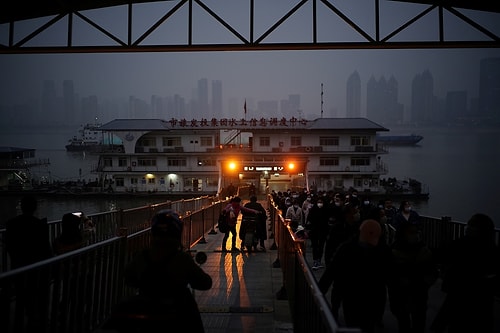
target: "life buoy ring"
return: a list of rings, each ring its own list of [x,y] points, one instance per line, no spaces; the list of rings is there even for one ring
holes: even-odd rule
[[[312,151],[312,147],[309,146],[305,148],[306,153],[307,152],[311,152]]]
[[[369,184],[368,180],[364,180],[364,185],[368,185]]]

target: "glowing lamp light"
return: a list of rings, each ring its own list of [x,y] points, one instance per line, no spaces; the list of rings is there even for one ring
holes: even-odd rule
[[[235,170],[236,168],[236,164],[235,162],[231,162],[228,164],[228,168],[231,170]]]
[[[288,169],[290,170],[294,170],[295,168],[295,164],[292,162],[288,164]]]

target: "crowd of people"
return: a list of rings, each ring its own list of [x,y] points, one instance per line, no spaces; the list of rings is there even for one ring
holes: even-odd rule
[[[400,333],[447,332],[451,333],[469,331],[494,332],[494,296],[500,288],[500,249],[495,243],[495,227],[491,218],[483,214],[474,214],[468,222],[465,236],[445,246],[448,250],[438,259],[421,237],[422,218],[411,206],[411,202],[402,199],[397,208],[389,197],[373,203],[369,196],[359,195],[355,189],[346,193],[324,192],[312,192],[305,189],[301,192],[272,192],[273,199],[297,236],[306,239],[312,251],[311,269],[321,274],[317,284],[325,295],[331,289],[330,305],[334,317],[348,327],[361,328],[363,332],[375,332],[382,327],[386,304],[397,322]],[[427,319],[429,289],[435,284],[439,277],[443,278],[442,291],[447,295],[436,318]]]
[[[355,190],[345,193],[301,191],[289,192],[272,192],[273,199],[297,236],[306,239],[312,250],[311,270],[320,273],[318,286],[325,295],[331,290],[330,306],[334,317],[348,327],[361,328],[363,332],[375,332],[384,325],[383,320],[387,303],[398,324],[400,333],[424,333],[428,328],[433,332],[494,332],[494,308],[495,296],[500,289],[500,252],[495,240],[495,224],[488,215],[474,214],[468,222],[465,235],[449,244],[439,261],[421,237],[421,219],[408,200],[403,200],[397,209],[389,198],[374,203],[369,196],[359,196]],[[130,262],[125,271],[125,282],[140,291],[139,295],[159,301],[176,291],[180,291],[175,301],[186,305],[185,311],[193,313],[193,331],[203,331],[197,308],[186,285],[203,290],[211,288],[212,280],[182,248],[180,242],[182,223],[174,211],[162,211],[152,219],[152,238],[150,246]],[[82,247],[94,227],[91,220],[82,213],[68,213],[63,216],[61,234],[50,244],[46,220],[35,217],[37,202],[34,197],[28,196],[21,200],[22,214],[7,222],[5,238],[6,250],[10,256],[12,268],[22,267]],[[266,223],[266,211],[254,195],[249,202],[241,206],[241,197],[233,197],[228,205],[224,207],[230,226],[222,241],[222,252],[227,251],[226,244],[231,233],[231,251],[240,251],[236,246],[237,233],[236,228],[238,216],[242,213],[242,222],[239,230],[243,248],[265,251],[264,242],[267,238]],[[438,279],[442,278],[442,291],[446,294],[445,299],[435,318],[427,319],[429,289]],[[28,316],[38,317],[34,305],[28,308]],[[188,275],[177,276],[178,266]],[[175,288],[157,289],[160,285],[171,285]],[[24,296],[28,297],[36,290],[27,290]],[[394,230],[394,238],[389,237],[389,229]],[[251,241],[246,240],[250,233]]]

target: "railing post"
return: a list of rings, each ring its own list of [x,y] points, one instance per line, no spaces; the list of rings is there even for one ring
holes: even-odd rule
[[[213,235],[218,233],[215,230],[215,225],[216,217],[218,217],[218,214],[215,214],[216,210],[214,207],[215,205],[212,203],[211,209],[212,213],[212,228],[209,232],[208,234]]]
[[[202,217],[201,215],[202,221],[202,236],[198,243],[202,244],[206,244],[207,242],[204,236],[205,230],[205,217],[206,209],[204,209],[201,211]]]

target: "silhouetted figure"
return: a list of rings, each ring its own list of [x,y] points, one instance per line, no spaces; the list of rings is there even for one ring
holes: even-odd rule
[[[256,217],[256,222],[255,235],[260,247],[259,250],[264,251],[266,250],[264,241],[267,240],[267,224],[266,226],[267,218],[267,213],[264,207],[257,200],[257,196],[251,196],[249,202],[244,205],[244,207],[256,210],[260,212]],[[243,216],[244,217],[249,214],[245,212],[242,212]],[[241,233],[241,227],[240,230]]]
[[[443,275],[442,290],[446,293],[446,297],[431,327],[434,332],[445,332],[447,327],[449,333],[462,332],[476,332],[487,333],[494,332],[494,301],[495,289],[499,284],[500,260],[499,250],[494,241],[494,224],[491,218],[484,214],[474,214],[468,222],[465,236],[451,243],[446,253],[443,266]]]
[[[123,332],[204,332],[203,324],[196,301],[190,289],[207,290],[212,287],[212,278],[195,262],[190,253],[183,250],[181,240],[183,225],[177,214],[171,210],[161,210],[152,219],[150,247],[144,250],[137,255],[126,265],[124,274],[126,285],[138,289],[138,295],[129,300],[118,305],[113,314],[112,319],[105,327],[106,329],[113,328]]]
[[[53,244],[53,250],[56,255],[65,253],[80,248],[84,246],[83,231],[83,224],[80,216],[78,216],[73,213],[68,213],[63,216],[61,223],[62,225],[62,230],[60,235],[54,239]]]
[[[405,223],[408,223],[418,225],[420,224],[420,217],[418,213],[414,210],[413,210],[409,201],[402,201],[399,208],[398,212],[394,216],[392,220],[392,224],[396,230],[401,224]]]
[[[391,311],[398,321],[399,333],[424,333],[426,329],[426,320],[429,288],[434,284],[438,277],[438,270],[432,253],[421,239],[419,230],[417,226],[409,223],[405,223],[399,226],[396,232],[395,241],[391,246],[392,256],[392,262],[388,288],[390,307]]]
[[[242,210],[247,213],[259,214],[259,211],[241,206],[241,197],[233,197],[230,202],[224,209],[228,223],[228,229],[223,238],[221,248],[222,252],[227,252],[226,245],[227,241],[229,237],[229,233],[233,234],[232,235],[231,243],[232,243],[231,251],[239,252],[239,250],[236,246],[237,231],[236,229],[238,216]]]
[[[37,201],[35,197],[31,196],[26,196],[21,199],[21,206],[22,214],[6,222],[5,246],[11,260],[11,268],[17,268],[36,263],[52,257],[52,252],[49,240],[49,235],[47,219],[40,219],[34,216],[37,206]],[[18,281],[15,285],[15,294],[20,308],[25,307],[27,322],[26,328],[28,332],[40,332],[45,329],[47,318],[48,291],[49,283],[48,278],[41,275],[27,273],[26,280]]]
[[[325,294],[332,285],[331,300],[332,312],[335,318],[339,320],[339,312],[341,305],[346,326],[352,328],[360,328],[364,332],[374,332],[376,326],[379,322],[379,315],[384,307],[387,289],[386,288],[390,262],[390,252],[388,246],[379,243],[381,228],[379,222],[372,220],[366,220],[361,224],[358,237],[354,238],[350,241],[342,243],[337,250],[318,283],[320,289]]]
[[[325,204],[321,198],[317,200],[317,201],[309,211],[306,223],[306,227],[311,245],[312,246],[313,262],[312,269],[317,270],[323,268],[322,259],[323,258],[325,245],[330,226],[329,226],[331,214],[329,209],[325,205]]]
[[[35,197],[31,196],[26,196],[21,199],[21,206],[22,214],[6,222],[5,246],[11,260],[11,267],[16,268],[34,263],[52,257],[52,252],[49,240],[49,235],[47,219],[40,219],[34,216],[37,206],[37,201]]]

